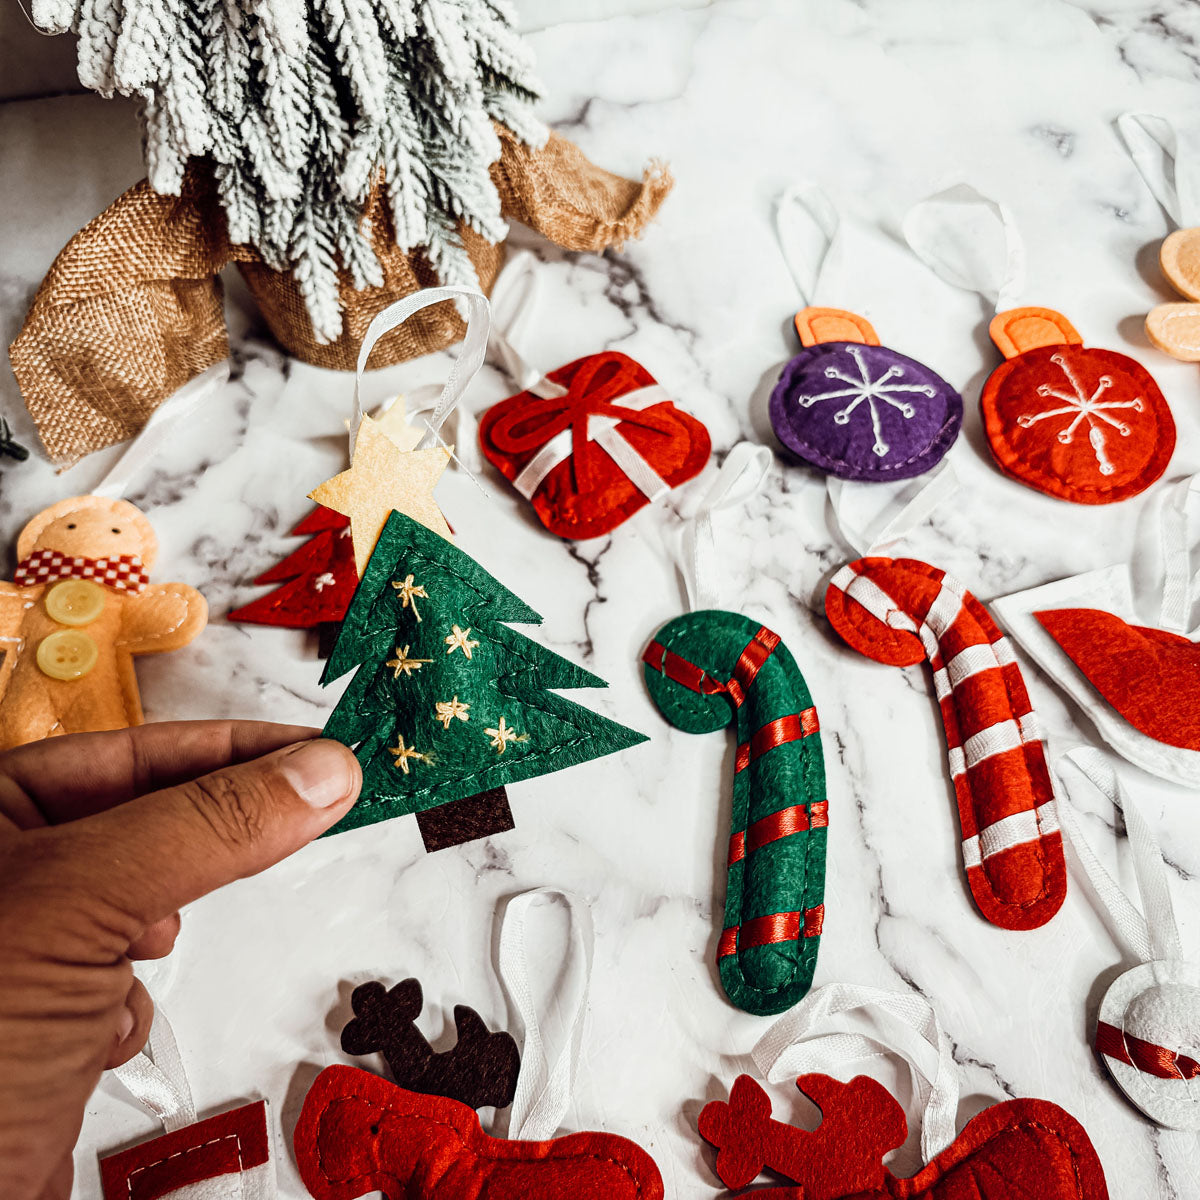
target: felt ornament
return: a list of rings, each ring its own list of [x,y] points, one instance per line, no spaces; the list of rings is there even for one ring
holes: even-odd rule
[[[1110,566],[999,598],[994,603],[995,611],[1013,636],[1044,672],[1079,705],[1107,743],[1129,761],[1147,771],[1185,787],[1200,788],[1200,724],[1195,699],[1200,679],[1200,659],[1192,621],[1196,589],[1192,562],[1200,533],[1200,476],[1192,476],[1163,491],[1157,511],[1146,515],[1157,524],[1156,535],[1138,540],[1137,563]],[[1135,575],[1159,593],[1135,600],[1132,583]],[[1156,600],[1157,610],[1149,621],[1140,613]]]
[[[1200,178],[1196,172],[1197,157],[1183,150],[1180,134],[1168,118],[1144,112],[1125,112],[1118,117],[1116,125],[1135,166],[1174,229],[1160,246],[1159,261],[1166,280],[1188,301],[1159,304],[1145,318],[1145,331],[1150,342],[1163,352],[1183,361],[1200,361],[1200,259]]]
[[[772,458],[766,449],[743,443],[733,449],[684,531],[683,569],[691,611],[666,623],[651,640],[642,657],[644,677],[652,700],[669,723],[688,733],[708,733],[733,725],[737,736],[723,926],[716,952],[722,986],[733,1005],[756,1014],[775,1014],[795,1004],[811,986],[824,918],[824,889],[828,809],[818,716],[804,678],[780,637],[756,619],[715,609],[716,553],[712,519],[715,512],[745,501],[760,486]]]
[[[770,1200],[1024,1200],[1107,1200],[1108,1192],[1099,1160],[1084,1128],[1060,1107],[1040,1099],[1011,1099],[986,1108],[955,1135],[958,1088],[954,1055],[935,1014],[925,998],[852,985],[827,985],[765,1032],[751,1056],[769,1082],[790,1080],[821,1109],[821,1123],[811,1131],[772,1119],[769,1094],[748,1074],[736,1078],[727,1101],[712,1101],[701,1109],[699,1134],[716,1148],[715,1172],[726,1188],[743,1189],[765,1170],[783,1177],[788,1184],[740,1193]],[[925,1164],[914,1176],[898,1178],[881,1160],[907,1139],[907,1121],[902,1107],[882,1085],[866,1075],[841,1082],[813,1065],[841,1070],[855,1060],[875,1059],[898,1044],[890,1031],[876,1025],[869,1032],[817,1032],[829,1018],[866,1013],[899,1021],[923,1036],[922,1053],[909,1061],[915,1076],[930,1080],[921,1143]],[[930,1072],[922,1063],[931,1048],[937,1051],[937,1070]]]
[[[963,859],[973,898],[986,920],[1006,929],[1032,929],[1045,923],[1059,910],[1066,893],[1066,874],[1052,786],[1038,724],[1014,652],[981,603],[957,580],[938,569],[913,559],[865,558],[846,565],[833,576],[826,593],[825,610],[835,630],[853,648],[871,659],[898,667],[929,661],[946,736],[949,762],[961,826]]]
[[[296,1160],[302,1180],[314,1200],[351,1200],[377,1190],[388,1200],[420,1196],[427,1200],[548,1200],[568,1196],[575,1200],[661,1200],[664,1194],[661,1176],[652,1158],[632,1141],[609,1133],[587,1132],[545,1141],[502,1140],[484,1134],[475,1111],[455,1100],[412,1093],[369,1073],[348,1066],[331,1066],[320,1073],[306,1096],[294,1134]]]
[[[381,1052],[396,1083],[410,1091],[447,1097],[475,1109],[491,1106],[502,1109],[512,1102],[520,1066],[520,1055],[513,1037],[505,1032],[490,1032],[474,1009],[457,1004],[453,1011],[458,1040],[452,1050],[436,1053],[415,1025],[424,1003],[420,983],[412,977],[388,989],[380,982],[363,983],[353,991],[350,1002],[355,1015],[341,1033],[342,1050],[355,1056]]]
[[[100,494],[63,500],[40,512],[22,530],[17,543],[18,564],[13,582],[0,582],[0,646],[5,652],[0,667],[0,750],[58,734],[126,728],[144,722],[133,662],[134,656],[180,649],[198,635],[207,622],[207,605],[198,591],[182,583],[150,584],[147,576],[157,554],[157,540],[148,519],[132,504]]]
[[[508,783],[558,770],[644,741],[645,737],[553,693],[548,689],[604,686],[602,681],[510,629],[507,622],[540,623],[541,618],[464,552],[400,512],[392,512],[363,575],[322,678],[326,684],[357,668],[356,674],[326,724],[324,734],[353,747],[365,774],[360,800],[334,829],[341,830],[435,807]]]
[[[522,253],[498,279],[494,299],[506,329],[493,325],[492,342],[499,364],[522,390],[488,409],[479,422],[481,452],[530,503],[545,527],[562,538],[581,539],[606,535],[648,504],[700,473],[708,459],[712,443],[702,423],[676,407],[666,391],[643,366],[616,350],[586,356],[544,375],[525,360],[514,343],[536,307],[538,280],[532,256]]]
[[[988,332],[1005,360],[988,378],[981,395],[982,416],[991,452],[1000,469],[1026,486],[1075,503],[1101,504],[1122,501],[1146,489],[1165,472],[1177,438],[1170,410],[1154,379],[1136,360],[1117,352],[1086,347],[1067,317],[1049,308],[1014,306],[1024,278],[1024,247],[1009,209],[962,183],[919,203],[907,214],[902,227],[910,247],[944,279],[958,287],[978,292],[996,307]]]
[[[801,460],[831,476],[849,480],[882,482],[910,479],[934,468],[959,436],[963,413],[962,397],[945,380],[919,362],[882,346],[870,321],[856,313],[814,304],[827,265],[835,256],[841,220],[828,197],[814,184],[795,184],[781,196],[776,212],[777,234],[784,257],[804,303],[793,322],[803,349],[786,364],[770,396],[770,422],[781,443]]]
[[[1200,1097],[1194,1081],[1200,1076],[1197,1048],[1200,1043],[1200,964],[1185,959],[1171,900],[1168,873],[1155,835],[1132,797],[1125,792],[1109,760],[1093,748],[1077,748],[1061,758],[1057,768],[1068,798],[1060,807],[1063,830],[1073,846],[1075,860],[1090,883],[1089,892],[1104,913],[1125,950],[1139,961],[1113,981],[1101,999],[1094,1046],[1115,1082],[1135,1106],[1156,1123],[1171,1129],[1200,1130]],[[1141,902],[1140,910],[1101,864],[1082,833],[1071,809],[1085,789],[1096,791],[1123,814]]]
[[[174,1035],[160,1004],[156,1004],[145,1049],[112,1072],[138,1103],[158,1119],[166,1134],[100,1159],[103,1200],[274,1200],[276,1193],[273,1135],[268,1106],[262,1100],[198,1121],[195,1104]]]
[[[817,713],[802,674],[780,637],[754,620],[735,613],[706,610],[675,618],[658,632],[643,654],[644,674],[651,697],[669,723],[689,733],[707,733],[733,724],[737,734],[724,922],[716,953],[720,978],[731,1003],[758,1015],[779,1013],[795,1004],[811,987],[823,922],[828,805]]]
[[[0,456],[19,462],[24,461],[29,458],[29,451],[13,438],[9,424],[5,418],[0,417]]]

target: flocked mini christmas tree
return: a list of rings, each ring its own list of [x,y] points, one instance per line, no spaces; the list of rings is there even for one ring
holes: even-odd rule
[[[605,686],[603,681],[515,631],[506,623],[539,624],[542,618],[451,543],[397,511],[391,513],[366,568],[323,676],[325,684],[357,668],[357,672],[328,722],[323,733],[355,748],[365,780],[358,803],[336,828],[345,829],[403,814],[423,812],[512,782],[545,774],[643,742],[645,737],[554,693],[549,689]]]

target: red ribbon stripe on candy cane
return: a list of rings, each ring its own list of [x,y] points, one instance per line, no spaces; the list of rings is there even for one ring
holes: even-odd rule
[[[838,633],[853,647],[876,661],[904,667],[928,659],[946,733],[948,758],[960,815],[963,859],[974,898],[985,918],[1003,928],[1022,929],[1038,927],[1052,917],[1065,898],[1066,874],[1052,786],[1036,717],[1011,647],[980,602],[962,584],[939,569],[911,559],[863,558],[846,566],[833,577],[826,595],[826,612]]]

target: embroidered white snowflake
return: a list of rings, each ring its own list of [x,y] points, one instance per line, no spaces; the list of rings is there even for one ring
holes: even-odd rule
[[[1100,475],[1113,475],[1115,467],[1107,455],[1106,432],[1104,425],[1111,427],[1122,437],[1130,436],[1131,426],[1108,414],[1111,410],[1126,409],[1142,412],[1145,406],[1141,396],[1129,401],[1099,400],[1103,393],[1113,386],[1113,378],[1106,374],[1100,376],[1094,391],[1089,395],[1064,355],[1056,353],[1050,359],[1063,373],[1072,389],[1071,394],[1043,383],[1037,387],[1037,395],[1061,400],[1064,406],[1046,410],[1038,413],[1018,415],[1017,424],[1022,428],[1029,428],[1038,422],[1052,417],[1071,416],[1072,420],[1057,432],[1056,439],[1061,444],[1070,446],[1081,423],[1087,421],[1089,441],[1095,455]]]
[[[833,421],[840,426],[848,424],[853,413],[865,403],[868,408],[875,440],[872,448],[875,455],[882,458],[888,454],[890,446],[883,437],[878,402],[885,404],[898,412],[903,419],[912,419],[916,410],[907,401],[897,398],[897,393],[913,393],[932,398],[937,394],[931,385],[895,382],[904,378],[904,368],[893,363],[878,379],[870,379],[870,369],[859,347],[851,345],[846,349],[857,365],[860,377],[856,379],[833,365],[825,367],[825,377],[848,385],[818,394],[797,396],[800,406],[806,409],[821,401],[851,397],[850,403],[834,414]]]

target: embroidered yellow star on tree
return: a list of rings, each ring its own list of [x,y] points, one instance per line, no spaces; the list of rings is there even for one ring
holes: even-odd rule
[[[395,658],[387,661],[385,665],[394,668],[393,678],[397,679],[403,671],[406,678],[411,676],[412,671],[420,669],[423,664],[432,663],[432,659],[409,657],[410,645],[406,645],[402,648],[395,647]]]
[[[448,730],[452,721],[457,719],[465,722],[469,721],[469,713],[470,705],[459,701],[456,694],[450,702],[435,702],[436,719],[442,722],[444,729]]]
[[[398,593],[402,602],[402,608],[412,607],[414,616],[418,622],[422,620],[416,604],[416,598],[428,599],[428,594],[423,585],[415,585],[413,574],[408,574],[402,583],[393,581],[391,585]]]
[[[519,743],[529,741],[529,733],[518,734],[506,724],[505,718],[501,715],[497,728],[486,728],[484,732],[489,739],[491,747],[497,750],[500,755],[504,753],[509,743]]]
[[[470,639],[471,628],[469,627],[464,631],[455,623],[452,627],[452,633],[444,639],[448,647],[447,654],[451,654],[456,649],[461,649],[469,661],[472,657],[472,650],[479,645],[479,641]]]
[[[431,761],[430,755],[417,751],[414,747],[406,746],[403,736],[399,736],[397,746],[388,748],[390,754],[396,757],[393,765],[407,775],[410,771],[409,760],[413,759],[428,765]]]
[[[365,416],[358,430],[351,468],[328,480],[309,494],[314,501],[350,518],[356,568],[361,577],[390,513],[395,509],[452,542],[451,532],[433,496],[433,491],[449,460],[449,451],[443,447],[421,450],[401,451],[370,417]]]

